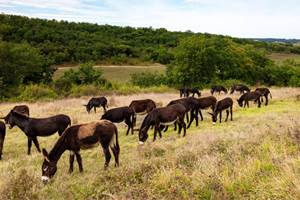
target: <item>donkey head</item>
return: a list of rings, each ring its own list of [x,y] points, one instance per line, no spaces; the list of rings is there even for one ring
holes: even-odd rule
[[[42,151],[44,157],[44,161],[42,165],[42,175],[41,179],[44,183],[48,183],[50,180],[55,174],[57,170],[56,162],[50,160],[49,157],[48,153],[44,148]]]
[[[139,143],[142,144],[147,140],[148,136],[147,131],[148,131],[147,127],[144,127],[140,129],[139,132]]]
[[[243,105],[243,100],[241,99],[237,99],[237,101],[240,107],[244,106]]]
[[[82,105],[86,107],[86,111],[89,113],[90,113],[91,107],[88,103],[87,105]]]
[[[213,117],[212,118],[213,125],[215,125],[217,121],[217,115],[214,111],[213,113],[207,113],[209,114]]]

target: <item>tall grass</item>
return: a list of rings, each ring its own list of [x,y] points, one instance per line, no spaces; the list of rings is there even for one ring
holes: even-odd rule
[[[192,126],[188,131],[186,137],[179,136],[171,129],[155,142],[150,142],[153,136],[151,129],[149,140],[145,145],[139,147],[137,135],[125,136],[125,125],[119,124],[119,136],[121,148],[120,167],[114,169],[113,162],[107,171],[103,170],[104,158],[100,148],[82,151],[84,173],[79,174],[77,164],[72,175],[68,175],[69,156],[67,152],[62,157],[58,164],[58,170],[52,182],[46,186],[40,182],[42,157],[34,148],[32,156],[26,156],[27,140],[23,133],[17,128],[8,131],[4,149],[4,159],[0,163],[0,199],[146,199],[300,199],[299,179],[300,171],[299,165],[300,151],[300,112],[299,89],[278,88],[271,90],[273,97],[268,107],[262,106],[259,110],[254,104],[248,109],[239,108],[235,103],[234,108],[234,121],[220,124],[213,126],[210,118],[204,111],[204,121],[197,127]],[[95,114],[87,114],[82,105],[88,98],[83,98],[60,100],[52,102],[41,102],[29,103],[33,116],[46,116],[55,113],[65,113],[69,115],[79,123],[90,121],[98,119],[102,112]],[[110,107],[128,105],[132,99],[151,98],[163,105],[172,99],[177,98],[178,94],[169,93],[161,94],[143,94],[127,96],[112,95],[107,98],[113,103]],[[47,138],[39,138],[41,146],[50,150],[59,136],[55,135]],[[1,104],[0,110],[5,113],[16,104]],[[216,95],[218,99],[224,98],[224,95]],[[239,96],[233,95],[234,100]],[[204,95],[209,93],[205,90]]]

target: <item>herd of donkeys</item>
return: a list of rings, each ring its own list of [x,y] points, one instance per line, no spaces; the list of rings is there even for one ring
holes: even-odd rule
[[[71,125],[71,120],[69,116],[61,114],[45,118],[31,118],[29,112],[29,107],[25,105],[20,105],[16,106],[5,116],[1,118],[6,122],[4,123],[0,121],[0,160],[2,157],[2,153],[6,130],[5,123],[12,129],[15,125],[22,130],[28,138],[28,148],[27,155],[31,153],[32,141],[39,153],[41,151],[37,137],[43,137],[52,135],[58,131],[59,137],[49,154],[46,149],[42,149],[44,160],[42,166],[42,180],[45,184],[53,177],[57,169],[57,163],[63,153],[68,149],[70,153],[70,161],[69,172],[73,173],[73,165],[75,156],[81,173],[83,170],[82,162],[80,150],[87,149],[101,145],[104,153],[105,159],[104,169],[108,167],[112,153],[115,160],[115,166],[119,166],[119,157],[120,149],[118,141],[118,129],[114,123],[124,122],[128,127],[126,134],[133,134],[137,115],[147,114],[138,130],[139,143],[143,144],[148,139],[148,131],[150,128],[154,129],[154,136],[153,141],[155,141],[157,133],[162,137],[161,131],[167,131],[169,125],[175,124],[175,131],[178,125],[178,131],[179,135],[183,129],[185,137],[186,131],[191,125],[194,120],[198,127],[198,113],[203,121],[201,110],[211,108],[212,112],[209,113],[212,117],[213,124],[217,122],[217,118],[219,115],[220,124],[222,119],[222,111],[226,111],[226,122],[230,113],[231,120],[233,120],[232,115],[233,102],[232,98],[227,97],[219,101],[212,95],[215,93],[227,92],[227,88],[218,85],[211,88],[211,96],[201,97],[201,92],[196,88],[180,88],[180,98],[169,102],[167,106],[157,108],[155,103],[152,99],[133,100],[129,106],[119,107],[107,110],[107,100],[105,97],[91,98],[85,107],[88,113],[93,109],[96,113],[96,107],[103,107],[104,113],[100,120],[82,124]],[[249,101],[254,101],[260,107],[265,97],[265,105],[268,105],[268,96],[272,97],[269,88],[258,88],[254,91],[250,91],[249,87],[239,84],[231,87],[230,95],[235,91],[242,93],[241,97],[237,101],[240,106],[249,106]],[[199,98],[194,98],[196,93]]]

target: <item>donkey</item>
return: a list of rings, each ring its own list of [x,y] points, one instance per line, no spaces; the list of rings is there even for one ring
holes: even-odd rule
[[[4,141],[6,133],[6,127],[4,123],[0,121],[0,161],[2,158],[2,156]]]
[[[134,127],[136,123],[136,115],[143,115],[150,112],[151,111],[155,108],[156,108],[156,105],[154,101],[150,99],[144,99],[142,100],[135,100],[130,103],[129,107],[133,110],[135,115],[133,123]]]
[[[244,108],[245,108],[247,104],[248,109],[249,107],[249,101],[254,101],[254,103],[258,102],[258,108],[262,107],[261,106],[261,103],[260,98],[262,94],[259,92],[253,91],[255,92],[249,92],[242,95],[237,101],[240,107],[243,107],[243,101],[244,103]]]
[[[115,123],[120,123],[124,121],[125,121],[125,123],[128,127],[126,134],[127,136],[131,128],[131,134],[133,134],[134,125],[135,117],[133,109],[129,107],[125,106],[126,107],[120,107],[111,109],[102,115],[101,119],[105,119]]]
[[[201,96],[201,92],[196,88],[181,88],[179,89],[180,93],[180,97],[189,97],[190,93],[192,93],[192,97],[194,97],[195,94],[197,94],[199,98]]]
[[[231,116],[231,121],[233,120],[232,113],[233,104],[233,100],[229,97],[227,97],[217,102],[214,109],[213,113],[209,113],[212,117],[213,124],[215,125],[217,121],[218,114],[220,115],[219,119],[221,124],[222,116],[222,111],[225,110],[227,115],[225,121],[226,122],[227,122],[229,114],[229,111]]]
[[[201,120],[202,122],[203,120],[203,116],[201,110],[201,109],[205,109],[210,107],[212,110],[213,111],[215,107],[217,100],[214,96],[207,96],[209,97],[205,97],[196,99],[197,103],[195,108],[191,114],[191,119],[187,127],[188,128],[190,127],[194,119],[196,120],[196,126],[198,126],[198,113],[200,114]]]
[[[272,96],[270,90],[267,88],[256,88],[256,90],[254,91],[262,93],[261,94],[261,96],[264,96],[266,100],[265,104],[267,107],[268,103],[268,95],[270,95],[271,100],[272,98]],[[263,102],[263,97],[261,97],[261,102]]]
[[[27,153],[29,156],[31,152],[32,140],[35,145],[39,153],[40,151],[39,143],[37,139],[37,135],[43,137],[52,135],[57,132],[60,136],[66,128],[71,124],[71,120],[69,116],[61,114],[46,118],[31,118],[27,116],[12,110],[4,119],[5,119],[5,123],[8,124],[10,129],[14,127],[15,125],[17,126],[24,132],[28,139],[28,149]]]
[[[227,89],[224,87],[220,85],[215,85],[211,87],[211,91],[210,91],[212,95],[213,95],[213,94],[218,92],[219,94],[219,96],[222,91],[226,94],[228,93]]]
[[[156,139],[157,131],[159,134],[160,138],[162,137],[161,130],[161,125],[169,125],[174,123],[177,122],[179,126],[178,134],[180,134],[183,127],[184,131],[183,137],[184,136],[186,135],[186,125],[184,121],[184,115],[186,111],[186,108],[181,104],[174,104],[169,106],[161,108],[157,108],[150,112],[144,119],[142,123],[141,127],[139,131],[139,143],[142,144],[146,141],[148,137],[147,133],[150,127],[150,126],[154,125],[155,129],[154,130],[154,136],[153,141],[157,140]]]
[[[233,85],[231,88],[230,94],[233,94],[235,90],[236,91],[238,91],[241,93],[239,94],[244,94],[246,92],[250,92],[250,90],[247,86],[240,84],[235,84],[237,85]]]
[[[107,102],[108,102],[106,98],[104,97],[98,97],[96,98],[94,97],[90,99],[87,105],[83,105],[86,107],[86,110],[89,114],[92,108],[94,108],[94,110],[95,114],[96,112],[96,107],[98,107],[102,106],[104,110],[104,114],[106,112],[106,108],[108,108]]]
[[[111,158],[110,149],[114,155],[115,161],[115,166],[119,166],[119,157],[120,149],[118,141],[118,131],[116,126],[111,122],[107,120],[100,120],[98,121],[92,122],[85,124],[74,125],[69,127],[65,130],[63,134],[57,141],[52,149],[49,154],[44,148],[43,151],[44,160],[42,166],[42,176],[41,178],[44,183],[47,183],[55,174],[57,170],[57,163],[62,155],[66,150],[70,151],[69,163],[70,163],[69,169],[69,173],[73,172],[74,157],[76,156],[76,159],[79,167],[79,171],[83,173],[82,159],[80,154],[80,150],[88,149],[101,145],[105,156],[105,160],[104,169],[107,169]]]

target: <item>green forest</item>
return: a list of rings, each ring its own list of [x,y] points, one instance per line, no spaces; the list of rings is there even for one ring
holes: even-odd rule
[[[273,52],[284,53],[300,54],[300,47],[291,43],[260,41],[249,39],[244,39],[204,33],[194,33],[190,31],[182,32],[172,32],[165,29],[121,27],[117,26],[80,23],[52,20],[36,19],[20,16],[0,14],[0,94],[1,98],[22,97],[29,95],[23,93],[35,87],[35,91],[31,91],[32,95],[40,92],[52,97],[63,95],[67,96],[82,90],[77,87],[90,87],[94,86],[102,89],[117,90],[122,86],[103,79],[101,71],[92,68],[94,64],[136,65],[143,63],[159,63],[167,66],[166,74],[150,73],[134,74],[128,85],[143,88],[164,86],[169,87],[196,86],[202,88],[217,83],[230,84],[234,82],[241,82],[251,85],[258,84],[285,86],[300,86],[300,71],[299,63],[291,60],[278,64],[269,59],[267,55]],[[52,78],[56,65],[71,63],[81,64],[80,70],[67,72],[55,82]]]

